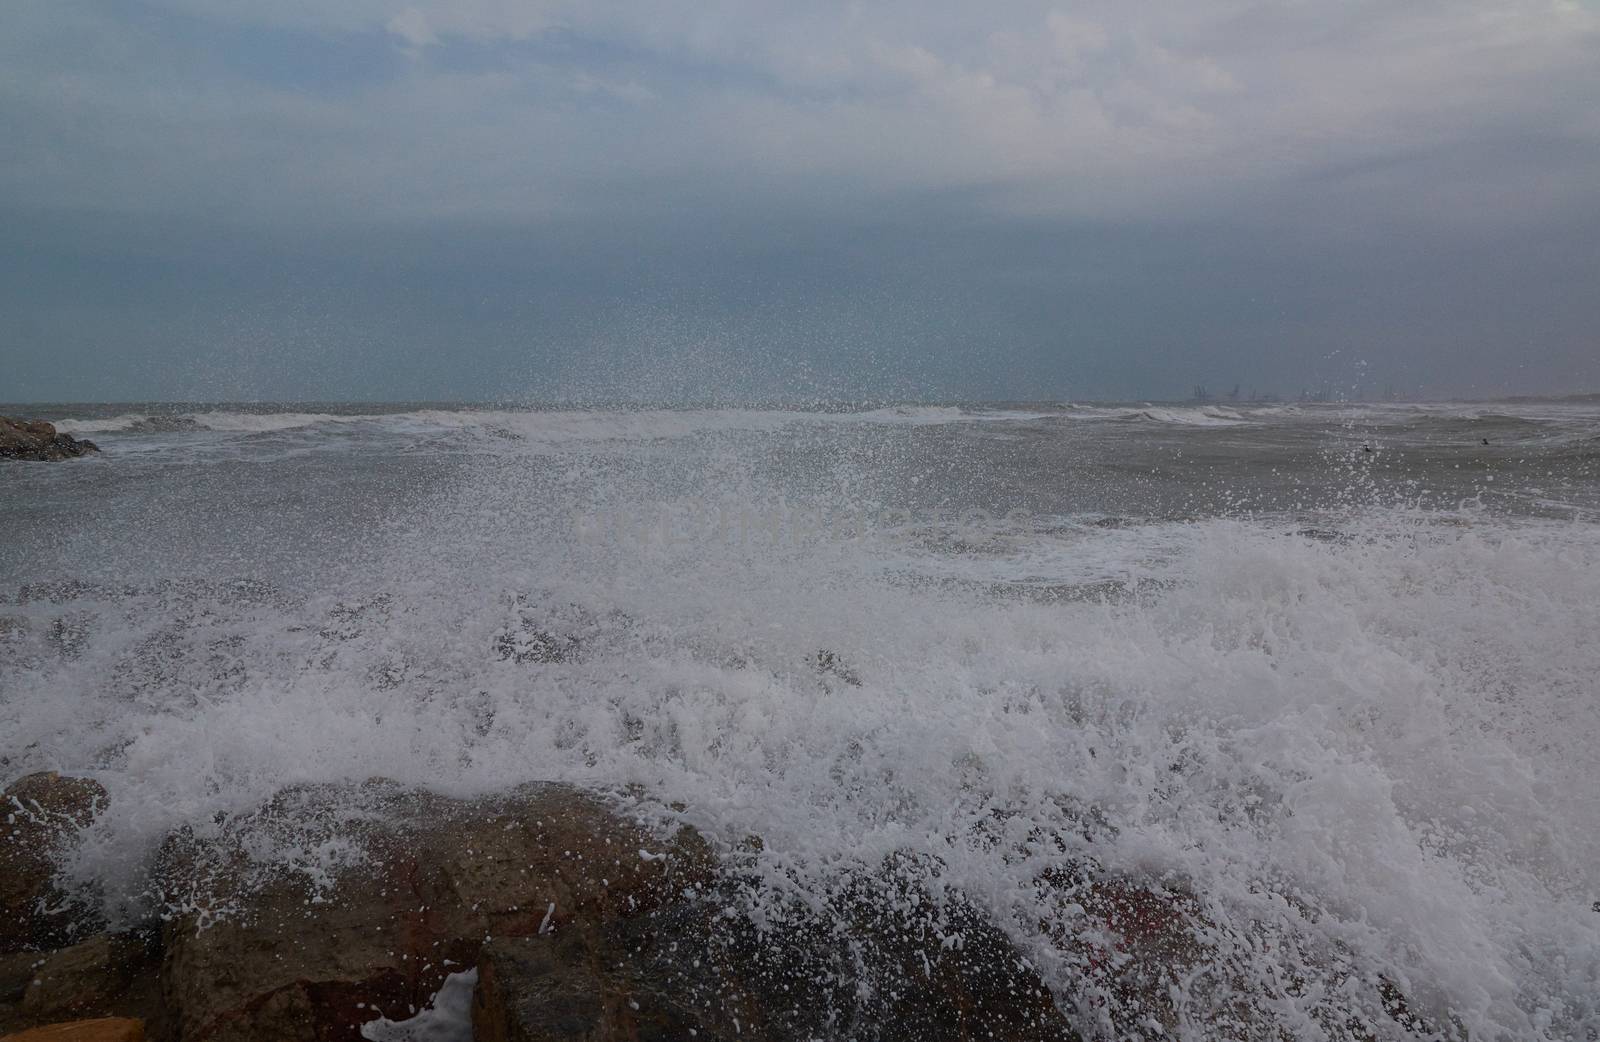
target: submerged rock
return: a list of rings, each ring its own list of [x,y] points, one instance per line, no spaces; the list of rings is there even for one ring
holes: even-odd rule
[[[825,677],[832,677],[851,687],[862,687],[862,682],[858,673],[848,665],[833,650],[821,649],[814,656],[813,663],[817,672]]]
[[[522,664],[550,664],[583,662],[596,652],[613,645],[633,628],[633,620],[621,612],[596,613],[576,604],[546,603],[540,596],[517,594],[509,600],[515,620],[493,638],[492,648],[499,659]]]
[[[74,439],[71,435],[57,432],[52,424],[37,420],[29,421],[0,416],[0,458],[40,461],[72,458],[99,451],[93,441]]]
[[[531,627],[525,627],[519,630],[503,632],[495,637],[493,644],[494,650],[502,660],[510,660],[520,664],[532,663],[548,664],[565,662],[577,657],[581,645],[577,638],[567,635],[558,635],[544,630]]]
[[[88,825],[106,804],[105,789],[92,780],[62,776],[54,772],[43,772],[23,777],[0,794],[0,953],[60,947],[95,927],[93,915],[56,888],[54,881],[57,856],[78,830]]]

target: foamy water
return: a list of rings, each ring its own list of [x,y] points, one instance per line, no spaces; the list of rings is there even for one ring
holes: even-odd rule
[[[105,459],[5,470],[24,524],[0,556],[0,775],[52,768],[97,776],[114,801],[73,868],[136,906],[144,861],[170,828],[249,809],[285,783],[386,777],[462,795],[551,778],[610,788],[637,783],[724,844],[760,834],[771,879],[815,887],[897,850],[939,858],[947,880],[993,911],[1064,996],[1082,997],[1081,966],[1042,930],[1072,917],[1034,887],[1043,870],[1088,858],[1114,876],[1166,883],[1197,895],[1213,957],[1178,987],[1179,1034],[1201,1039],[1237,994],[1267,996],[1272,1022],[1294,1037],[1322,1038],[1330,1009],[1398,1038],[1372,984],[1394,981],[1416,1011],[1485,1039],[1579,1038],[1600,1023],[1600,484],[1594,447],[1600,409],[1507,403],[1492,406],[908,408],[865,412],[412,410],[374,415],[188,410],[185,422],[138,426],[146,413],[86,414],[64,427],[102,437]],[[1115,996],[1076,1011],[1086,1033],[1112,1023]]]

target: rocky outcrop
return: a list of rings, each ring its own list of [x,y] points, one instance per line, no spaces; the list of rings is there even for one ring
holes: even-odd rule
[[[0,793],[0,953],[57,948],[96,930],[91,912],[55,887],[56,858],[77,831],[87,825],[105,805],[106,791],[93,780],[60,776],[52,771],[25,776]]]
[[[57,432],[53,425],[45,421],[16,419],[0,416],[0,459],[15,459],[40,461],[72,458],[99,451],[92,441],[74,438],[70,435]]]
[[[958,899],[941,907],[891,863],[817,907],[803,901],[753,917],[741,906],[736,880],[724,879],[717,889],[597,931],[581,927],[534,937],[494,939],[481,952],[473,1011],[474,1038],[481,1042],[626,1042],[638,1039],[781,1042],[826,1038],[905,1042],[938,1039],[942,1042],[1073,1042],[1077,1039],[1043,983],[1002,932]]]
[[[172,836],[158,857],[158,888],[166,919],[159,935],[96,934],[54,951],[27,951],[0,958],[0,1031],[27,1028],[74,1016],[130,1015],[173,1042],[353,1042],[372,1020],[403,1020],[420,1010],[450,974],[476,967],[475,1037],[485,1040],[726,1040],[786,1042],[817,1038],[1063,1041],[1075,1039],[1045,985],[998,928],[955,896],[935,902],[928,888],[938,866],[897,858],[817,901],[806,895],[753,908],[749,850],[720,860],[695,831],[681,828],[669,842],[592,794],[561,785],[532,785],[493,797],[464,801],[376,782],[358,787],[313,786],[287,790],[252,814]],[[103,807],[105,793],[92,782],[46,774],[27,777],[8,790],[13,878],[28,881],[9,908],[33,910],[50,885],[49,853]],[[67,940],[73,932],[35,918],[25,936],[29,945]]]
[[[465,802],[376,783],[359,789],[307,788],[285,792],[259,812],[213,837],[176,836],[162,855],[165,897],[173,914],[166,928],[164,990],[176,1037],[184,1041],[358,1039],[361,1025],[382,1015],[398,1020],[421,1008],[449,973],[472,967],[486,938],[536,935],[580,924],[600,930],[621,919],[639,916],[707,883],[713,868],[708,850],[690,833],[665,846],[653,834],[612,814],[596,797],[559,785],[528,786],[499,797]],[[250,851],[272,841],[335,853],[344,863],[318,873],[286,873],[251,862]]]
[[[176,836],[162,855],[165,897],[173,914],[165,931],[164,994],[174,1038],[182,1042],[355,1040],[365,1022],[404,1019],[421,1008],[449,974],[476,967],[475,1036],[485,1040],[732,1039],[783,1042],[822,1038],[1068,1041],[1074,1037],[1042,982],[998,929],[958,900],[936,903],[921,888],[929,866],[892,865],[821,903],[799,901],[752,916],[738,862],[721,862],[697,834],[684,828],[669,843],[583,791],[560,785],[528,786],[498,797],[465,802],[373,783],[362,788],[297,788],[214,834]],[[273,848],[320,852],[316,871],[286,872],[252,860],[252,852]]]
[[[60,891],[55,882],[56,863],[76,834],[106,808],[106,792],[92,780],[43,772],[23,777],[0,794],[0,953],[0,995],[0,1032],[22,1029],[74,1017],[132,1016],[138,1024],[158,1010],[157,954],[151,933],[106,934],[92,901]],[[41,1037],[78,1038],[73,1033]]]
[[[569,786],[543,783],[466,801],[382,783],[290,788],[251,814],[219,818],[171,836],[156,860],[154,889],[161,925],[110,934],[53,888],[51,859],[104,807],[105,793],[95,782],[46,774],[30,775],[6,790],[0,850],[0,928],[14,951],[0,954],[0,1031],[57,1030],[38,1039],[123,1039],[147,1031],[156,1042],[352,1042],[377,1023],[408,1021],[452,978],[444,1017],[464,1017],[475,970],[470,1019],[478,1042],[791,1042],[821,1038],[871,1042],[1076,1042],[1064,1010],[1099,1038],[1178,1037],[1194,1022],[1176,999],[1200,1000],[1209,1036],[1237,1038],[1288,1038],[1273,1005],[1305,1007],[1329,1038],[1456,1037],[1413,1012],[1396,984],[1336,966],[1328,971],[1328,1004],[1292,1003],[1311,987],[1291,979],[1280,992],[1248,975],[1238,953],[1284,938],[1247,933],[1183,890],[1118,879],[1068,852],[1036,879],[1038,922],[1025,924],[1072,993],[1055,996],[994,919],[946,884],[938,858],[904,853],[838,876],[825,891],[793,885],[754,839],[719,857],[694,830],[649,827],[617,809],[621,804]],[[69,1017],[125,1018],[93,1028],[47,1026]]]

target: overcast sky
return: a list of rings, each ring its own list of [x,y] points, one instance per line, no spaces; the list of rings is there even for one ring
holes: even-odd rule
[[[0,400],[559,398],[585,396],[696,399],[758,396],[1044,398],[1184,397],[1192,388],[1472,395],[1600,390],[1600,0],[1152,0],[1104,3],[613,0],[7,0],[0,8]]]

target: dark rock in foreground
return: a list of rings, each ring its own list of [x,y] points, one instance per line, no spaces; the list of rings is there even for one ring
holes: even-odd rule
[[[287,791],[257,813],[210,837],[177,835],[161,856],[170,910],[162,978],[172,1037],[183,1042],[222,1042],[359,1039],[363,1022],[405,1019],[423,1007],[450,973],[479,968],[473,1023],[478,1040],[800,1040],[814,1038],[894,1040],[1075,1040],[1043,983],[995,926],[959,905],[933,915],[915,877],[892,869],[816,909],[804,905],[757,923],[739,901],[743,881],[690,829],[667,843],[589,794],[561,785],[528,785],[501,796],[466,802],[379,784],[359,788],[315,787]],[[253,863],[249,852],[277,843],[324,853],[316,873],[286,873]]]
[[[99,935],[71,947],[50,954],[38,961],[19,1004],[22,1018],[35,1022],[115,1012],[147,1012],[156,1004],[155,971],[158,956],[154,936],[124,933]]]
[[[21,778],[0,795],[0,953],[56,948],[94,931],[89,915],[56,889],[53,880],[56,858],[78,830],[86,826],[105,807],[106,791],[94,781],[44,772]]]
[[[77,457],[100,450],[92,441],[76,439],[66,433],[58,433],[52,424],[38,420],[29,421],[0,416],[0,458],[39,461],[59,460]]]
[[[59,1027],[39,1039],[120,1039],[159,1012],[158,955],[154,933],[99,933],[105,926],[96,911],[77,896],[60,891],[54,878],[57,859],[66,852],[76,834],[106,808],[106,792],[97,782],[45,772],[23,777],[0,794],[0,1034],[74,1018],[125,1018],[84,1027]]]
[[[1251,979],[1231,953],[1249,941],[1183,891],[1108,877],[1088,861],[1065,858],[1039,876],[1040,935],[1071,993],[1055,997],[1001,927],[944,882],[938,858],[904,853],[807,888],[786,885],[754,837],[721,857],[688,827],[667,839],[593,793],[558,784],[531,785],[475,800],[454,799],[385,783],[289,788],[251,814],[218,819],[169,836],[154,865],[160,922],[116,934],[54,887],[52,862],[104,806],[105,792],[95,782],[47,773],[27,776],[6,790],[0,855],[0,1033],[41,1028],[66,1032],[39,1038],[98,1039],[58,1022],[75,1018],[125,1018],[104,1029],[147,1032],[154,1042],[354,1042],[374,1021],[403,1022],[426,1007],[450,975],[477,970],[470,1019],[478,1042],[924,1042],[1076,1042],[1063,1008],[1098,1038],[1185,1037],[1200,1009],[1206,1037],[1275,1040],[1295,1035],[1273,1009],[1285,996]],[[1414,1012],[1397,984],[1332,966],[1330,1004],[1309,1007],[1326,1038],[1464,1038]],[[447,1006],[464,1018],[470,977],[454,981]],[[1175,1003],[1180,986],[1203,1004],[1185,1011]]]
[[[1038,976],[999,930],[963,904],[939,910],[913,882],[897,875],[892,862],[883,873],[818,908],[796,906],[757,922],[741,911],[724,878],[718,888],[596,930],[584,925],[540,936],[494,939],[481,950],[472,1024],[477,1042],[604,1042],[643,1039],[713,1041],[843,1039],[894,1042],[997,1040],[1070,1042],[1077,1039]]]
[[[178,1040],[355,1040],[362,1024],[381,1016],[400,1021],[424,1006],[448,974],[473,967],[486,939],[576,929],[602,930],[623,918],[642,916],[707,882],[713,869],[709,852],[689,833],[671,846],[611,813],[598,799],[558,784],[527,786],[498,797],[466,802],[372,783],[358,789],[318,787],[290,790],[218,837],[175,836],[162,854],[166,899],[173,914],[165,930],[164,992]],[[250,861],[249,850],[276,840],[345,860],[316,875],[289,874]]]

